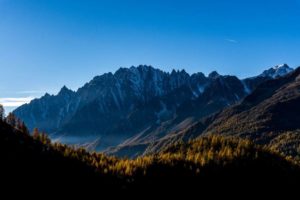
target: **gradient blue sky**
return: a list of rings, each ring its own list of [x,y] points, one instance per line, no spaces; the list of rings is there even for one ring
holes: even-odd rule
[[[45,92],[56,93],[64,84],[75,90],[96,75],[115,70],[121,66],[126,67],[141,64],[148,64],[169,71],[173,68],[178,69],[184,68],[189,73],[201,71],[205,73],[215,70],[222,74],[234,74],[240,77],[252,76],[258,74],[267,67],[287,62],[292,68],[300,65],[300,0],[243,0],[197,0],[97,0],[0,0],[0,67],[1,71],[0,88],[0,101],[12,106],[17,101],[27,101],[32,97],[42,96]]]

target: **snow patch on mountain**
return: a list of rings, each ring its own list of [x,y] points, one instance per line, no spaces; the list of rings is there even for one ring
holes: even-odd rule
[[[250,94],[251,92],[250,88],[249,87],[243,79],[242,82],[242,83],[244,87],[244,90],[246,94]]]
[[[280,77],[284,76],[289,73],[293,71],[294,69],[289,67],[287,64],[281,64],[283,65],[278,65],[269,69],[264,71],[260,76],[265,77],[277,78]]]

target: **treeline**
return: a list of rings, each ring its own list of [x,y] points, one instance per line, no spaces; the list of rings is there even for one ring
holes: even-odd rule
[[[293,161],[266,147],[257,146],[252,141],[235,138],[225,138],[221,136],[206,136],[187,142],[179,141],[166,147],[159,153],[140,157],[135,159],[118,158],[94,152],[89,152],[82,148],[77,149],[60,143],[52,143],[48,136],[36,129],[30,135],[27,128],[22,128],[18,125],[10,122],[19,120],[5,117],[0,123],[0,152],[4,169],[0,170],[3,176],[9,174],[9,180],[15,181],[22,177],[23,182],[27,178],[36,179],[43,182],[52,179],[63,181],[73,184],[86,184],[90,181],[102,188],[126,189],[131,190],[153,188],[159,190],[163,188],[177,188],[182,190],[211,185],[224,185],[230,180],[237,184],[255,182],[259,184],[279,184],[286,183],[291,184],[299,180],[300,176],[299,166]],[[82,178],[86,181],[77,181]]]
[[[8,116],[5,117],[5,111],[3,105],[0,104],[0,121],[3,121],[7,123],[13,127],[13,128],[17,129],[26,134],[29,134],[29,131],[24,122],[18,118],[12,113],[9,113]]]

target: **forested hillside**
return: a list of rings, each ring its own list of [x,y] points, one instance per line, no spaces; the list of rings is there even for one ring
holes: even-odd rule
[[[293,162],[268,149],[256,145],[249,141],[235,138],[224,138],[220,136],[209,136],[187,142],[177,142],[165,148],[159,153],[134,159],[120,159],[97,153],[90,153],[82,149],[75,149],[64,145],[51,143],[46,134],[41,134],[35,129],[33,136],[6,123],[0,121],[0,141],[1,173],[2,181],[24,184],[28,179],[47,186],[54,180],[58,185],[68,184],[85,187],[89,185],[100,190],[108,189],[132,191],[138,189],[142,190],[147,188],[160,190],[164,188],[177,188],[183,190],[197,189],[201,186],[213,186],[220,187],[229,180],[236,184],[246,184],[252,181],[258,181],[258,184],[273,184],[280,185],[287,182],[292,185],[299,177],[300,173],[298,165]]]

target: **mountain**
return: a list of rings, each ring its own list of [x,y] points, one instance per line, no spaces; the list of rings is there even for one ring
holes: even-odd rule
[[[277,145],[289,136],[294,138],[295,146],[294,150],[289,152],[291,155],[298,151],[298,156],[300,153],[300,142],[299,138],[300,122],[299,111],[300,113],[300,67],[293,72],[283,77],[265,82],[258,87],[253,93],[246,97],[241,104],[235,106],[227,109],[217,115],[213,121],[206,130],[205,133],[210,133],[226,135],[233,135],[251,139],[261,144],[270,144]]]
[[[221,112],[202,118],[196,122],[186,124],[185,128],[177,131],[171,131],[166,135],[154,141],[133,141],[109,150],[108,153],[124,156],[125,155],[133,155],[137,152],[140,154],[145,155],[160,151],[162,148],[182,139],[186,141],[192,138],[195,138],[203,134],[213,134],[232,135],[250,139],[262,144],[269,145],[283,152],[287,155],[298,156],[300,153],[300,141],[297,140],[300,126],[299,119],[297,116],[299,102],[294,102],[299,92],[298,85],[298,76],[299,68],[296,71],[290,72],[284,76],[276,79],[268,78],[261,79],[261,75],[257,76],[256,82],[262,81],[253,92],[238,103]],[[243,80],[255,82],[255,77]],[[258,101],[264,103],[256,105]],[[294,142],[289,138],[295,138]],[[290,86],[285,88],[286,83]],[[217,94],[220,91],[214,90]],[[269,75],[273,78],[273,73]],[[282,90],[278,90],[282,87]]]
[[[194,138],[208,135],[237,136],[241,138],[246,138],[259,144],[267,146],[272,149],[294,158],[300,162],[300,119],[299,115],[300,109],[300,68],[297,68],[296,70],[282,77],[266,81],[259,85],[251,94],[246,97],[239,103],[201,120],[178,134],[168,138],[164,138],[158,142],[149,146],[147,151],[148,153],[159,151],[164,146],[183,138]]]
[[[281,64],[283,65],[278,65],[274,67],[272,67],[264,71],[259,75],[257,76],[244,79],[243,82],[245,84],[246,90],[247,90],[249,94],[259,85],[264,82],[268,80],[273,79],[284,76],[292,72],[293,72],[294,69],[289,67],[287,64]]]
[[[144,151],[147,146],[142,143],[154,142],[170,134],[182,131],[204,117],[208,116],[242,100],[262,82],[290,72],[289,68],[285,65],[273,68],[259,76],[241,80],[234,76],[223,76],[214,71],[206,77],[203,73],[197,73],[190,75],[183,70],[167,73],[149,66],[142,65],[137,67],[121,68],[114,73],[107,73],[96,77],[75,92],[70,90],[64,86],[57,95],[46,95],[39,99],[35,99],[30,103],[20,107],[14,111],[15,115],[24,120],[31,130],[36,127],[51,134],[53,138],[57,138],[62,141],[67,138],[82,137],[95,144],[97,150],[102,150],[118,145],[123,146],[134,144],[142,144],[138,146],[139,151]]]
[[[263,77],[269,77],[276,78],[281,77],[293,71],[294,70],[287,65],[288,64],[284,64],[282,65],[278,65],[274,67],[264,71],[260,76]]]
[[[13,112],[22,118],[26,122],[29,129],[32,130],[36,127],[40,128],[50,133],[56,130],[67,118],[67,117],[77,109],[77,106],[72,103],[76,97],[76,93],[68,89],[64,86],[58,94],[54,96],[47,93],[40,99],[35,99],[28,104],[21,107]]]

